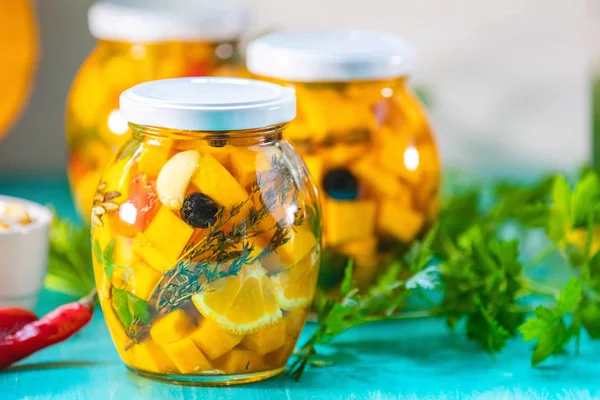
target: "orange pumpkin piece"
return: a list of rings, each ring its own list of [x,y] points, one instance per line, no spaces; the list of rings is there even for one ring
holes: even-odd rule
[[[325,201],[326,205],[325,222],[325,235],[326,243],[331,246],[335,246],[347,242],[367,238],[372,236],[375,228],[376,208],[376,202],[369,200],[345,201],[339,201],[330,199]]]
[[[242,343],[243,346],[261,355],[271,352],[283,346],[285,342],[285,333],[286,325],[285,320],[281,320],[281,321],[271,326],[251,334],[243,338]]]
[[[232,349],[242,341],[243,336],[231,334],[213,322],[205,318],[200,321],[197,329],[189,336],[199,348],[212,360],[216,359]]]
[[[387,233],[392,235],[402,242],[407,243],[414,239],[424,225],[424,216],[421,214],[397,204],[394,200],[384,200],[381,204],[379,213],[378,224],[379,229]]]
[[[210,362],[206,357],[190,338],[186,338],[164,345],[163,347],[168,356],[174,363],[179,371],[184,374],[198,373],[198,372],[214,370]]]
[[[167,373],[176,373],[178,370],[175,364],[169,357],[163,348],[155,343],[150,339],[149,339],[141,343],[133,345],[128,351],[128,361],[129,365],[139,370],[162,374]]]
[[[180,309],[177,309],[165,315],[154,322],[150,330],[150,334],[153,340],[158,344],[163,345],[175,342],[180,340],[189,334],[194,328],[193,322],[184,311]]]
[[[182,220],[173,212],[165,207],[161,207],[152,221],[144,233],[143,236],[151,247],[157,251],[164,259],[167,264],[167,269],[175,265],[179,257],[193,233],[194,229]],[[147,251],[143,250],[138,254],[144,258]],[[150,265],[154,266],[150,260],[146,260]]]
[[[250,350],[236,348],[227,353],[214,361],[215,368],[222,371],[227,374],[244,374],[258,371],[264,368],[264,362],[262,357],[258,354]]]
[[[242,149],[234,152],[231,156],[230,164],[232,173],[242,187],[246,187],[250,184],[257,180],[257,173],[267,170],[271,168],[270,162],[266,155],[259,151],[255,151],[247,149]]]
[[[192,178],[192,182],[198,189],[201,192],[208,196],[217,203],[222,206],[229,208],[244,201],[247,197],[247,193],[225,167],[210,154],[204,152],[201,156],[196,170]]]

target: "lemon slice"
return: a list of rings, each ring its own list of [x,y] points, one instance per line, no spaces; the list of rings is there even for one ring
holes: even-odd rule
[[[269,278],[266,270],[258,264],[245,266],[238,275],[222,278],[207,284],[202,292],[195,294],[192,298],[195,305],[202,315],[229,332],[238,335],[244,335],[249,334],[276,323],[282,319],[282,312],[278,305],[273,284]]]
[[[272,282],[275,290],[279,307],[285,310],[294,310],[298,308],[309,306],[312,301],[316,287],[318,277],[319,253],[312,251],[294,266],[271,277]]]

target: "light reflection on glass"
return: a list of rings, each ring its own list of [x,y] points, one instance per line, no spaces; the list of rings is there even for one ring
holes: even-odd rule
[[[404,160],[404,164],[407,170],[411,171],[415,171],[418,168],[419,164],[419,153],[417,149],[413,146],[407,148],[404,152],[403,158]]]

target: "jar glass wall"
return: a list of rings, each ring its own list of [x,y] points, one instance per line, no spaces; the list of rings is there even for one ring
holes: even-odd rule
[[[213,19],[209,26],[213,25],[214,31],[185,30],[186,24],[205,24],[204,19],[216,17],[210,14],[182,14],[183,11],[149,10],[112,5],[101,2],[91,8],[89,17],[90,29],[98,39],[97,45],[78,71],[68,96],[66,130],[68,154],[68,170],[70,185],[77,209],[84,220],[89,221],[95,188],[102,171],[111,157],[128,138],[131,133],[126,121],[120,115],[118,101],[121,92],[139,83],[153,80],[193,76],[245,74],[240,64],[237,39],[245,26],[240,10],[232,10],[219,14],[221,19]],[[237,17],[239,21],[230,26],[227,22],[227,17]],[[119,24],[114,23],[115,16],[119,16]],[[130,21],[132,26],[122,26]],[[158,23],[165,24],[159,28]]]
[[[316,192],[302,161],[289,143],[281,139],[285,123],[258,129],[226,131],[194,131],[132,125],[134,135],[121,149],[104,173],[96,190],[93,217],[94,272],[101,305],[114,343],[125,364],[135,372],[157,378],[201,384],[230,384],[260,380],[281,372],[293,351],[313,298],[318,275],[321,230]]]
[[[307,164],[311,175],[319,189],[324,221],[324,249],[320,283],[324,289],[336,288],[341,281],[349,257],[354,260],[354,279],[363,288],[371,284],[390,261],[400,256],[434,221],[438,213],[440,177],[440,162],[432,130],[423,107],[408,86],[408,73],[412,66],[412,52],[397,38],[370,32],[350,31],[299,31],[290,33],[273,33],[250,43],[248,51],[248,69],[260,78],[293,87],[297,93],[298,115],[285,134],[293,143]],[[281,62],[284,53],[288,56]]]

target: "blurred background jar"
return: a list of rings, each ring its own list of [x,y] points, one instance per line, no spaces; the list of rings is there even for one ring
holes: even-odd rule
[[[30,93],[33,76],[37,63],[38,47],[37,26],[34,6],[30,0],[11,0],[0,2],[0,52],[3,61],[0,65],[0,88],[2,95],[0,102],[0,139],[6,134],[20,113]]]
[[[260,77],[296,88],[299,114],[285,133],[303,157],[313,180],[319,189],[323,212],[324,230],[323,243],[325,248],[320,283],[323,288],[335,287],[341,280],[348,258],[354,259],[355,279],[363,287],[368,286],[390,261],[397,257],[434,222],[438,211],[438,193],[440,182],[440,163],[431,128],[422,106],[409,87],[408,78],[415,68],[415,56],[413,48],[398,37],[366,31],[327,30],[323,31],[297,31],[269,34],[250,43],[247,52],[247,66],[250,72]]]
[[[68,172],[71,189],[77,209],[84,220],[89,221],[95,188],[102,171],[113,154],[129,137],[130,131],[126,121],[121,117],[118,107],[119,93],[132,86],[145,81],[169,78],[214,75],[245,75],[237,49],[239,37],[248,26],[249,14],[246,8],[229,4],[220,8],[201,6],[202,2],[186,1],[170,2],[157,0],[151,1],[131,0],[118,2],[112,1],[96,2],[89,10],[88,21],[90,32],[98,41],[96,47],[83,64],[75,78],[68,97],[66,131],[68,150]]]

